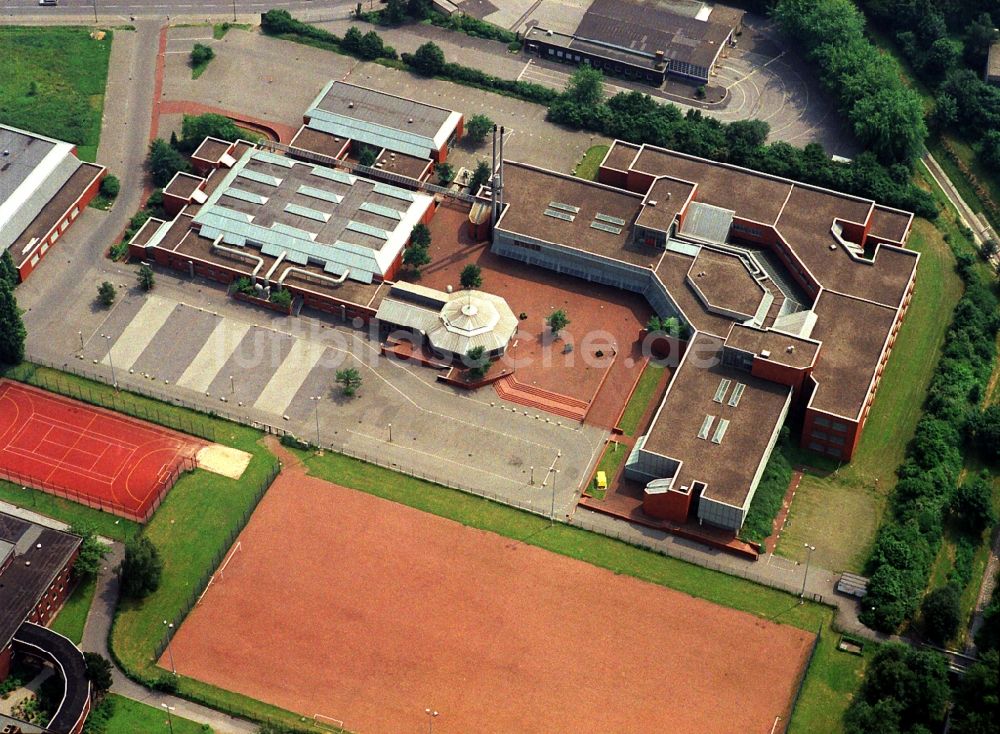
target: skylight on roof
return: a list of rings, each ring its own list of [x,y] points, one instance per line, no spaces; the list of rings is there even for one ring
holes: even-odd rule
[[[618,227],[598,221],[592,221],[590,227],[595,229],[616,235],[621,234],[623,228]]]
[[[284,207],[284,211],[288,213],[304,217],[312,220],[327,223],[330,218],[330,214],[307,207],[288,202]]]
[[[306,185],[300,185],[297,190],[297,193],[312,198],[336,204],[341,203],[343,199],[342,195],[322,189]]]
[[[388,240],[388,233],[386,230],[363,223],[352,220],[350,220],[344,229],[364,234],[383,240]]]
[[[274,187],[280,186],[282,179],[265,173],[243,168],[238,172],[237,176],[256,182]]]
[[[552,209],[546,209],[543,213],[547,216],[558,219],[571,222],[575,220],[575,215],[560,211]]]
[[[222,196],[227,196],[253,204],[263,205],[268,201],[268,197],[234,187],[229,187],[223,192]]]
[[[382,183],[375,183],[373,187],[374,192],[394,198],[403,201],[412,202],[415,200],[412,193],[404,189]]]
[[[722,403],[726,393],[731,383],[731,380],[725,378],[721,380],[713,398],[714,402]]]
[[[604,214],[599,212],[595,216],[595,221],[596,220],[619,226],[624,226],[627,222],[623,219],[609,215]]]
[[[391,219],[398,221],[401,220],[401,213],[395,209],[370,202],[364,202],[359,206],[359,210],[364,211]]]
[[[707,439],[712,425],[715,419],[715,415],[706,415],[704,419],[701,427],[698,433],[698,438],[703,440]]]
[[[713,444],[721,444],[729,425],[730,421],[726,419],[720,419],[713,436],[711,440]]]
[[[741,397],[747,385],[738,382],[727,404],[731,407],[737,407]]]
[[[565,211],[571,213],[575,215],[580,212],[580,207],[553,201],[554,202],[549,202],[549,208]]]
[[[333,169],[325,168],[321,166],[315,166],[312,170],[312,175],[329,180],[353,186],[357,179],[355,176],[339,171]]]

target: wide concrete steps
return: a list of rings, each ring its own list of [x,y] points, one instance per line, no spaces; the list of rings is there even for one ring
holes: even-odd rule
[[[541,410],[577,421],[583,421],[589,407],[589,403],[580,399],[539,388],[533,385],[528,385],[518,382],[512,374],[494,382],[494,387],[499,397],[514,403]]]

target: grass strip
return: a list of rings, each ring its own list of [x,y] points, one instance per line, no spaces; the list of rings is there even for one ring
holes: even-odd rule
[[[640,377],[637,385],[627,405],[618,426],[626,436],[634,436],[640,421],[655,394],[665,368],[648,361]]]
[[[93,599],[96,587],[96,578],[79,581],[55,619],[50,626],[53,630],[72,640],[78,646],[81,642],[85,624]]]
[[[608,151],[610,146],[606,145],[594,145],[588,149],[574,171],[574,175],[579,178],[596,182],[600,165]]]

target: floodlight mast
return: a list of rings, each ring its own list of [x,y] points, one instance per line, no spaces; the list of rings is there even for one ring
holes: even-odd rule
[[[497,206],[497,191],[496,187],[497,167],[497,135],[498,127],[494,123],[492,133],[492,146],[491,169],[490,185],[491,197],[491,231],[498,217]]]

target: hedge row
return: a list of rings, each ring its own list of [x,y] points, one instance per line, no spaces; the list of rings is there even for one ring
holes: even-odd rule
[[[815,142],[800,149],[785,142],[765,143],[771,128],[765,121],[753,120],[724,123],[694,110],[683,113],[674,104],[660,104],[648,95],[633,91],[619,93],[605,102],[593,104],[591,100],[578,100],[568,93],[561,95],[549,106],[548,120],[571,128],[589,130],[637,144],[649,144],[673,149],[713,160],[742,166],[772,174],[872,199],[931,219],[937,216],[937,207],[931,195],[911,184],[911,169],[901,164],[886,168],[870,153],[863,153],[850,163],[835,162]]]
[[[293,18],[288,11],[280,9],[272,9],[261,15],[261,27],[263,32],[269,35],[284,37],[304,42],[322,48],[368,60],[381,59],[393,60],[399,58],[394,49],[384,44],[378,34],[373,31],[363,34],[352,26],[345,38],[341,38],[333,33]]]
[[[997,297],[992,288],[977,274],[970,256],[959,257],[959,270],[967,289],[957,305],[925,404],[925,413],[918,425],[906,459],[898,471],[899,479],[890,504],[890,512],[878,534],[867,568],[871,578],[861,621],[874,629],[891,633],[914,615],[928,582],[929,573],[940,546],[945,522],[950,522],[958,534],[973,534],[987,518],[969,519],[963,509],[976,488],[969,484],[958,491],[957,483],[963,464],[963,452],[971,444],[966,432],[969,421],[979,414],[979,405],[996,356],[996,336],[1000,320]]]
[[[881,52],[865,37],[865,19],[850,0],[778,0],[773,15],[789,39],[799,46],[805,57],[817,65],[822,86],[836,99],[863,148],[873,151],[883,164],[902,163],[910,166],[923,152],[927,132],[920,95],[903,83],[898,65],[892,58]]]

